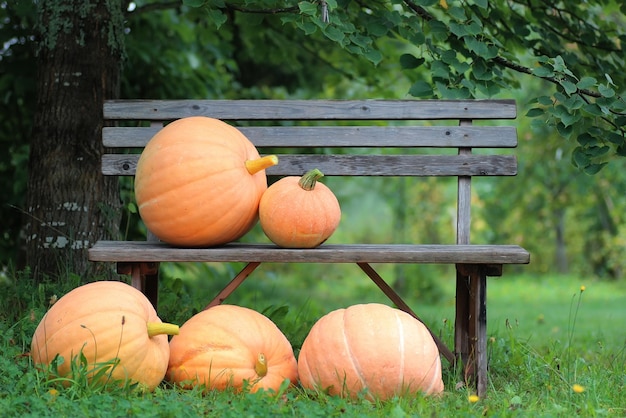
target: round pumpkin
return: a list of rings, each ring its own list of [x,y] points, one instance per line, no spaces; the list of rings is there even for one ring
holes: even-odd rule
[[[427,328],[419,321],[403,311],[381,304],[357,305],[332,311],[316,322],[305,339],[298,358],[298,370],[301,385],[305,388],[326,391],[332,395],[355,398],[361,394],[371,399],[383,400],[398,396],[419,392],[429,395],[440,393],[444,389],[441,372],[441,362],[438,349]]]
[[[42,366],[51,365],[54,361],[59,375],[74,379],[71,363],[81,364],[81,353],[87,363],[86,368],[78,373],[87,373],[88,377],[98,376],[103,381],[136,382],[143,388],[151,391],[162,381],[166,373],[169,356],[168,334],[178,333],[178,326],[162,323],[148,299],[138,290],[122,282],[100,281],[78,287],[63,296],[51,306],[38,325],[34,334],[31,345],[31,354],[34,364]],[[105,374],[98,374],[104,367],[109,367]],[[58,356],[63,357],[63,362],[53,360]]]
[[[284,248],[313,248],[318,246],[328,239],[336,229],[341,217],[341,210],[337,199],[333,192],[325,185],[317,181],[324,175],[319,169],[313,169],[301,177],[293,176],[285,177],[270,186],[262,196],[259,206],[259,216],[262,229],[269,239],[277,245]]]
[[[147,228],[162,241],[181,247],[204,247],[221,245],[238,239],[251,229],[258,220],[258,204],[263,193],[267,188],[267,181],[264,169],[277,163],[276,156],[260,157],[256,148],[238,129],[220,120],[206,117],[188,117],[170,123],[153,136],[144,149],[137,164],[134,187],[139,213]]]
[[[191,388],[197,385],[204,385],[204,391],[232,388],[237,391],[241,391],[245,388],[254,393],[260,389],[277,391],[286,378],[294,385],[297,380],[297,364],[291,345],[285,336],[269,318],[251,309],[232,305],[217,305],[195,315],[181,326],[180,334],[172,338],[170,345],[171,351],[167,379],[184,388]]]

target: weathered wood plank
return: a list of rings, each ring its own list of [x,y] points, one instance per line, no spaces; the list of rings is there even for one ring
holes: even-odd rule
[[[319,168],[326,176],[512,176],[517,174],[517,160],[515,155],[360,155],[304,154],[296,155],[279,154],[279,164],[266,170],[267,175],[301,175],[313,168]],[[102,173],[106,175],[134,175],[139,155],[135,154],[105,154],[102,158]]]
[[[291,126],[285,127],[277,126],[275,127],[238,127],[256,147],[433,147],[512,148],[517,146],[517,135],[515,126],[402,126],[398,127],[388,126]],[[155,127],[105,127],[102,134],[104,147],[113,148],[143,148],[148,142],[161,128]]]
[[[265,262],[292,263],[418,263],[441,264],[524,264],[529,263],[530,257],[527,251],[517,245],[421,245],[399,244],[326,244],[313,249],[284,249],[271,244],[230,243],[220,247],[210,248],[176,248],[164,243],[158,243],[143,241],[98,241],[88,252],[90,261],[141,262]]]
[[[334,100],[120,100],[118,101],[105,101],[103,109],[105,119],[126,120],[171,120],[183,117],[196,116],[207,116],[227,120],[407,120],[478,119],[514,119],[516,115],[516,106],[514,100]]]

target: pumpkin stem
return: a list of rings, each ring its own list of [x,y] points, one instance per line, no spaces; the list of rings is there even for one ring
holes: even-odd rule
[[[148,322],[147,325],[148,334],[150,338],[159,335],[164,334],[171,335],[175,335],[179,334],[179,326],[174,324],[157,322]]]
[[[278,157],[275,155],[268,155],[258,159],[250,160],[245,161],[246,168],[251,175],[253,175],[260,171],[275,165],[278,164]]]
[[[258,376],[263,377],[267,374],[267,364],[266,359],[263,353],[259,353],[258,357],[255,363],[255,371]]]
[[[307,191],[313,190],[317,181],[325,175],[318,169],[316,168],[309,171],[300,178],[299,183],[301,188]]]

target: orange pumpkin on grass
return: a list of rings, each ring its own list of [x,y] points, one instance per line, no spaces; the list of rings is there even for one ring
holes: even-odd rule
[[[282,178],[267,189],[261,199],[259,206],[260,225],[269,239],[277,245],[284,248],[313,248],[318,246],[328,239],[336,229],[340,221],[341,211],[337,198],[327,186],[317,181],[324,175],[319,169],[313,169],[301,177],[291,176]]]
[[[239,392],[246,388],[254,393],[260,389],[278,391],[286,378],[294,385],[297,381],[297,364],[291,345],[285,336],[269,318],[251,309],[232,305],[217,305],[195,315],[181,326],[180,334],[171,339],[170,345],[171,351],[167,379],[184,388],[191,388],[198,385],[203,385],[205,391],[232,388]]]
[[[135,177],[135,194],[140,215],[147,228],[162,241],[181,247],[204,247],[221,245],[240,238],[254,226],[258,219],[258,204],[263,193],[267,188],[265,169],[277,163],[276,156],[260,157],[254,145],[236,128],[220,120],[206,117],[189,117],[174,121],[163,128],[146,145],[138,161]]]
[[[305,339],[298,358],[298,370],[301,385],[308,389],[327,391],[329,394],[355,398],[360,394],[372,399],[383,400],[398,396],[419,392],[429,395],[441,393],[444,389],[438,348],[426,327],[406,312],[384,305],[372,303],[358,305],[332,311],[316,322]]]
[[[35,365],[48,366],[55,362],[59,376],[67,378],[66,384],[80,376],[73,376],[72,363],[80,362],[81,353],[87,363],[86,369],[77,369],[91,379],[96,376],[101,381],[137,382],[143,389],[152,390],[164,379],[169,357],[168,334],[178,333],[178,326],[162,323],[148,299],[138,290],[122,282],[100,281],[81,286],[71,291],[56,301],[38,324],[31,343],[31,355]],[[108,367],[105,373],[99,374],[103,367]],[[63,361],[56,362],[57,356],[63,357]]]

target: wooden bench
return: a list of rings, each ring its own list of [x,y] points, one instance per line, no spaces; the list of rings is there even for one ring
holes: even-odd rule
[[[197,100],[151,101],[120,100],[105,102],[103,110],[106,124],[141,122],[135,127],[104,127],[103,146],[118,153],[106,153],[102,160],[103,175],[130,176],[134,175],[138,154],[127,153],[128,148],[141,149],[165,122],[188,116],[203,115],[242,124],[240,128],[262,153],[264,149],[310,149],[310,153],[279,154],[279,164],[267,170],[269,176],[301,175],[309,169],[317,167],[327,176],[456,176],[458,181],[456,236],[453,244],[358,244],[325,244],[315,249],[282,249],[270,244],[233,243],[217,248],[188,249],[177,248],[149,239],[145,241],[99,241],[89,251],[89,259],[98,262],[116,262],[119,273],[131,275],[132,285],[142,290],[156,306],[158,269],[160,262],[244,262],[245,267],[208,306],[219,304],[262,263],[356,263],[397,307],[417,317],[408,305],[371,266],[377,263],[428,263],[456,265],[456,303],[454,349],[450,350],[437,336],[433,335],[443,356],[452,363],[462,362],[466,382],[476,385],[478,396],[485,395],[487,380],[486,277],[502,275],[503,264],[529,264],[529,252],[516,245],[479,245],[470,243],[471,182],[474,176],[511,176],[517,174],[517,161],[515,155],[488,153],[472,154],[474,148],[491,149],[514,148],[517,144],[516,128],[509,126],[478,126],[471,123],[476,120],[515,119],[517,106],[513,100],[376,100],[354,101],[292,100]],[[416,154],[416,148],[435,150],[447,148],[454,151]],[[400,149],[400,153],[380,153],[381,149]],[[341,149],[341,153],[329,154],[330,150]],[[363,154],[364,149],[372,148],[372,153]],[[362,151],[349,153],[357,147]]]

